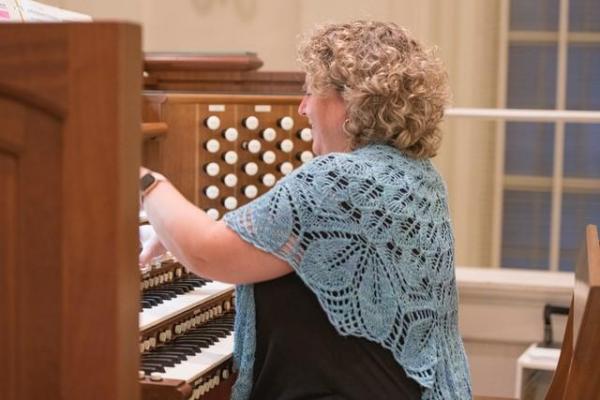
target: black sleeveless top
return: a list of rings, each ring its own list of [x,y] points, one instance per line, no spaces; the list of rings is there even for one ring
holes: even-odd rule
[[[375,343],[362,338],[340,336],[330,323],[317,298],[294,272],[283,277],[253,285],[256,308],[256,349],[251,400],[366,400],[418,400],[421,396],[421,388],[417,382],[407,377],[403,369],[394,359],[392,353]]]

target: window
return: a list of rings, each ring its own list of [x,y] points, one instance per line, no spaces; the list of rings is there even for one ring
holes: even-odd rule
[[[501,232],[495,263],[503,267],[571,271],[574,265],[577,249],[581,242],[587,223],[600,224],[600,124],[566,123],[522,123],[506,122],[501,128],[504,135],[504,151],[502,199],[500,216]],[[506,70],[501,72],[502,92],[499,107],[534,109],[581,110],[600,110],[600,2],[593,0],[507,0],[503,15],[505,34]]]

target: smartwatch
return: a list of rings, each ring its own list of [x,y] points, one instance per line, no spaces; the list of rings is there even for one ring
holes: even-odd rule
[[[155,172],[149,172],[145,174],[140,178],[140,193],[142,200],[146,196],[162,181],[166,181],[166,178],[162,175]]]

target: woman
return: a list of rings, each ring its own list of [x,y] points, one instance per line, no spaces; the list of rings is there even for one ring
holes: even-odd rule
[[[306,73],[306,92],[298,111],[311,120],[314,152],[319,156],[282,180],[268,193],[214,222],[187,201],[167,182],[157,184],[143,196],[144,208],[161,241],[182,263],[201,276],[238,284],[235,359],[239,372],[233,395],[234,399],[471,399],[468,367],[458,329],[453,240],[444,184],[428,159],[435,155],[440,141],[439,125],[447,99],[447,76],[437,59],[395,24],[359,21],[347,24],[333,24],[321,28],[301,44],[298,57]],[[163,249],[157,239],[141,256],[142,263]]]

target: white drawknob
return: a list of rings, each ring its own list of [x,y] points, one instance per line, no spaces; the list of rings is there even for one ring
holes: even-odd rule
[[[228,187],[235,187],[237,184],[238,180],[237,175],[229,173],[231,174],[227,174],[223,179],[224,184]]]
[[[276,154],[272,151],[268,150],[270,151],[265,151],[262,155],[262,160],[267,164],[271,164],[275,162],[276,158]]]
[[[218,175],[220,171],[220,167],[218,163],[212,162],[205,166],[205,172],[210,176],[214,176]]]
[[[276,181],[276,177],[272,174],[270,173],[266,173],[262,178],[262,182],[265,186],[270,187],[274,185]]]
[[[222,374],[221,375],[224,380],[228,379],[228,378],[230,374],[228,369],[226,367],[222,372]]]
[[[224,135],[225,139],[229,141],[234,141],[238,139],[239,134],[236,128],[230,127],[225,130]]]
[[[258,166],[257,164],[253,162],[249,162],[244,165],[244,171],[247,175],[254,176],[258,171]]]
[[[303,128],[299,133],[299,135],[302,140],[307,142],[312,140],[312,132],[310,128]]]
[[[155,381],[162,381],[163,378],[159,372],[152,372],[150,375],[150,380]]]
[[[210,139],[210,140],[206,142],[205,147],[209,153],[216,153],[220,148],[220,143],[218,140],[214,139]]]
[[[313,159],[313,153],[310,151],[303,151],[300,155],[300,162],[301,160],[304,164],[305,163]]]
[[[236,208],[238,203],[236,198],[230,196],[225,199],[223,203],[226,209],[231,210],[232,210]]]
[[[279,167],[280,172],[284,175],[287,175],[293,171],[293,167],[292,163],[288,162],[283,162]]]
[[[288,131],[292,129],[294,125],[294,121],[292,117],[287,116],[282,118],[279,121],[279,126],[283,129]]]
[[[210,199],[216,199],[219,195],[220,192],[218,187],[214,185],[213,185],[206,187],[204,191],[205,195]]]
[[[218,220],[218,219],[220,215],[219,211],[217,209],[211,208],[206,211],[208,217],[215,221]]]
[[[213,116],[209,116],[205,121],[206,126],[210,129],[213,130],[217,130],[220,126],[220,119],[218,116],[212,115]]]
[[[263,139],[267,141],[274,141],[277,135],[276,130],[272,128],[265,128],[267,129],[263,130],[262,135]]]
[[[224,156],[224,159],[226,163],[232,165],[236,163],[238,159],[238,156],[236,152],[234,151],[227,151]]]
[[[261,144],[259,140],[253,139],[248,142],[245,147],[251,153],[255,154],[259,152],[261,148]]]
[[[250,130],[254,130],[258,128],[259,124],[259,121],[257,117],[253,116],[249,116],[243,120],[243,126]]]
[[[249,185],[244,188],[244,195],[248,198],[252,199],[256,197],[258,193],[258,190],[256,186],[252,185]]]
[[[294,143],[289,139],[284,139],[284,140],[280,142],[279,146],[281,150],[287,153],[291,152],[292,151],[294,147]]]

